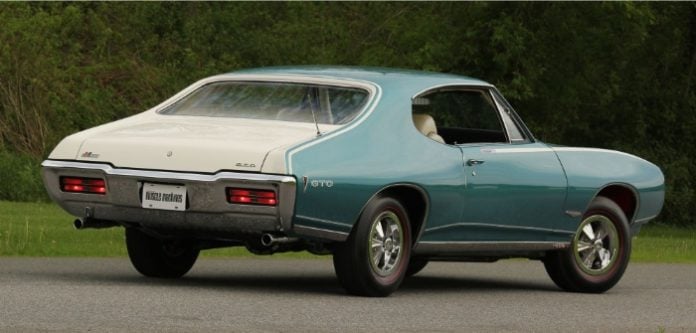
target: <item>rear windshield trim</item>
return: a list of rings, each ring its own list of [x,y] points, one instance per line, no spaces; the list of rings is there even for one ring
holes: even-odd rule
[[[366,94],[365,100],[360,107],[350,119],[344,123],[334,125],[344,126],[353,122],[362,117],[368,107],[374,103],[374,99],[379,88],[373,82],[349,79],[321,78],[299,76],[271,75],[231,75],[227,74],[210,77],[199,81],[193,84],[159,105],[153,109],[156,114],[166,116],[195,116],[197,115],[175,114],[164,113],[177,103],[187,98],[192,94],[204,87],[213,84],[225,83],[276,84],[291,84],[331,88],[338,89],[342,88],[360,90]],[[224,117],[230,119],[243,119],[240,117]]]

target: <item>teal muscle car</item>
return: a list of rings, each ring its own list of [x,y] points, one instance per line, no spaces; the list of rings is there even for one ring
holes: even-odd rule
[[[562,290],[596,293],[607,291],[619,281],[629,261],[632,235],[662,210],[665,178],[657,166],[636,156],[611,150],[550,145],[537,140],[497,89],[489,83],[468,77],[425,72],[372,68],[295,67],[246,70],[203,79],[147,112],[67,136],[43,163],[43,181],[52,199],[77,218],[75,228],[125,227],[127,251],[136,270],[148,277],[179,278],[190,270],[202,249],[240,245],[257,254],[304,250],[317,254],[331,254],[340,284],[351,294],[383,297],[395,291],[403,279],[419,272],[430,261],[493,261],[519,256],[542,261],[551,278]]]

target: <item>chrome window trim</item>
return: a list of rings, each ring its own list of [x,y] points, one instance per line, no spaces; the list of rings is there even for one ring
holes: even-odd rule
[[[505,98],[498,90],[495,86],[491,86],[490,89],[491,94],[494,95],[494,99],[496,99],[503,103],[503,108],[507,108],[510,112],[508,113],[512,120],[517,126],[521,134],[525,136],[525,140],[524,143],[532,143],[537,141],[534,136],[521,118],[510,104]]]
[[[293,75],[289,74],[283,75],[251,74],[224,74],[210,77],[201,80],[189,86],[165,101],[161,103],[153,108],[155,114],[162,116],[168,116],[159,112],[163,110],[202,87],[209,84],[224,82],[242,82],[293,83],[323,85],[339,87],[363,89],[367,91],[369,95],[366,106],[372,102],[377,92],[375,85],[369,82],[345,78],[339,79],[301,75]],[[349,124],[359,117],[364,113],[365,109],[364,107],[353,120],[343,125],[344,126]]]
[[[506,132],[506,136],[509,144],[524,143],[529,142],[529,139],[525,137],[525,133],[520,128],[510,113],[506,111],[506,108],[501,104],[496,96],[490,88],[488,92],[496,107],[498,109],[499,117],[503,125]],[[513,140],[510,134],[510,130],[508,125],[504,118],[505,115],[507,115],[513,125],[517,127],[517,132],[523,137],[520,139],[515,139]]]
[[[483,142],[460,144],[446,144],[452,146],[460,146],[470,144],[511,144],[524,142],[528,142],[528,138],[524,141],[518,141],[512,142],[510,138],[507,126],[502,118],[501,111],[502,110],[493,94],[492,90],[495,86],[480,84],[475,85],[458,83],[453,83],[451,84],[442,84],[423,89],[411,97],[411,102],[412,104],[414,99],[426,94],[432,93],[444,89],[451,88],[456,91],[461,90],[471,90],[478,91],[487,96],[493,103],[493,108],[494,108],[505,137],[506,142]]]

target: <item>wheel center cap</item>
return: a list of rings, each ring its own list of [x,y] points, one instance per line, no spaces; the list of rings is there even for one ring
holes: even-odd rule
[[[386,239],[384,247],[385,247],[385,251],[392,251],[393,247],[393,243],[392,239]]]
[[[595,250],[601,250],[599,249],[603,248],[603,242],[600,240],[596,240],[593,245]]]

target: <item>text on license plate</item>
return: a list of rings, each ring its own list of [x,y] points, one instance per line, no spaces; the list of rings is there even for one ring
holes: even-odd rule
[[[142,208],[169,210],[184,211],[186,207],[186,198],[187,196],[186,187],[182,185],[172,185],[148,183],[143,183],[142,204]]]

